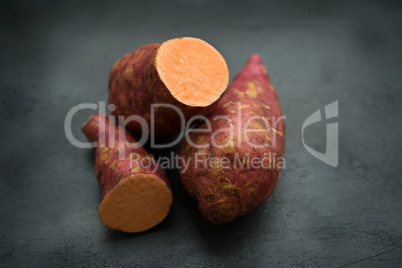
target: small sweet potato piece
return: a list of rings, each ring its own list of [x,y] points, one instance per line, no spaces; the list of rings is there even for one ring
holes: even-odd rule
[[[82,130],[90,142],[97,142],[95,169],[98,181],[102,190],[102,201],[99,210],[100,221],[109,228],[126,232],[141,232],[151,228],[161,222],[167,215],[170,209],[172,202],[172,195],[167,178],[163,170],[152,162],[153,156],[148,154],[142,147],[134,148],[128,144],[137,142],[130,133],[120,126],[110,121],[109,117],[104,114],[95,114],[83,125]],[[146,167],[141,166],[140,159],[146,159]],[[132,161],[134,153],[136,161]],[[124,154],[120,155],[123,150]]]

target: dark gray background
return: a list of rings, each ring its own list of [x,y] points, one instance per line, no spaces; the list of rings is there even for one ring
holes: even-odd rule
[[[0,256],[1,266],[31,265],[53,267],[57,265],[99,266],[122,265],[171,266],[294,266],[402,266],[402,252],[401,110],[402,92],[402,1],[182,1],[115,2],[58,2],[1,1],[0,54],[0,86],[1,90],[0,123],[1,131],[0,152]],[[100,223],[97,210],[101,200],[100,190],[95,177],[92,151],[73,147],[66,138],[63,125],[66,114],[75,105],[86,102],[95,103],[107,100],[107,78],[112,65],[122,55],[144,44],[183,36],[200,37],[215,46],[226,58],[232,77],[243,65],[251,53],[260,53],[276,87],[286,119],[286,168],[273,195],[268,202],[230,224],[215,226],[205,221],[199,214],[196,202],[185,193],[176,170],[167,171],[174,195],[173,207],[167,219],[154,229],[140,234],[127,234],[109,230]],[[316,159],[303,148],[301,137],[301,125],[310,114],[339,99],[339,118],[332,120],[339,123],[339,167],[333,168]],[[325,152],[325,121],[311,126],[305,132],[307,145]],[[86,141],[79,128],[94,111],[86,110],[78,113],[73,120],[73,132],[79,140]],[[155,152],[159,156],[169,154],[169,150]]]

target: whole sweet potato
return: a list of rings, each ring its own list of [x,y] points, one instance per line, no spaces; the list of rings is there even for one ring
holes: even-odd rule
[[[210,126],[205,122],[187,136],[182,146],[180,155],[186,165],[180,165],[181,179],[186,190],[198,200],[199,208],[203,216],[213,223],[225,223],[236,219],[268,199],[277,184],[281,169],[285,163],[283,158],[285,139],[285,126],[280,105],[277,95],[259,55],[254,54],[249,59],[246,65],[236,76],[217,107],[209,118]]]

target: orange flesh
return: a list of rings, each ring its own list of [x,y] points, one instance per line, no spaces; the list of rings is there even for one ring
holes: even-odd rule
[[[112,229],[119,230],[125,232],[141,232],[153,227],[162,221],[167,215],[170,209],[172,202],[172,193],[166,183],[154,175],[146,174],[138,174],[136,175],[131,175],[121,180],[103,199],[99,209],[99,214],[101,222],[106,226]]]
[[[218,100],[221,95],[225,91],[229,81],[229,72],[226,62],[222,56],[216,49],[206,42],[197,38],[186,37],[168,40],[159,47],[156,58],[156,66],[159,76],[174,97],[179,101],[190,106],[199,106],[204,107],[209,105]]]

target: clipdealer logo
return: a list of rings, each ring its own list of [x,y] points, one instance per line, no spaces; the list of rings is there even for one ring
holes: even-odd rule
[[[318,152],[306,144],[304,138],[304,131],[307,127],[323,120],[327,120],[338,117],[338,100],[325,106],[323,114],[325,118],[323,119],[321,115],[321,109],[317,110],[306,119],[302,126],[302,143],[306,150],[312,155],[321,161],[333,167],[338,167],[338,145],[339,141],[338,136],[338,122],[326,124],[326,149],[325,153]],[[132,116],[125,119],[120,117],[118,121],[124,125],[131,120],[135,120],[141,123],[143,131],[141,139],[137,143],[129,146],[140,146],[144,144],[150,136],[152,148],[168,148],[177,144],[178,144],[187,132],[196,130],[191,130],[191,123],[196,119],[203,119],[210,128],[199,130],[205,132],[211,131],[210,126],[210,121],[206,118],[194,118],[187,123],[187,127],[185,124],[184,116],[178,108],[173,106],[171,107],[166,104],[162,104],[168,108],[172,108],[178,113],[181,118],[182,124],[182,129],[184,129],[176,139],[168,144],[156,144],[154,136],[152,135],[153,125],[153,120],[151,123],[151,132],[149,132],[149,127],[145,119],[139,116]],[[106,113],[106,106],[104,102],[100,102],[99,105],[91,103],[85,103],[77,105],[70,110],[66,117],[64,126],[67,139],[74,145],[80,148],[91,148],[96,147],[96,142],[90,143],[80,142],[73,136],[71,126],[72,118],[74,114],[83,109],[91,109],[95,110],[99,109],[99,112]],[[285,120],[285,115],[272,121],[276,124],[280,120]],[[219,116],[212,120],[225,120],[224,116]],[[108,105],[108,110],[112,111],[115,109],[114,105]],[[251,144],[246,135],[245,139],[250,146],[255,147],[255,144]],[[193,146],[205,146],[193,144],[190,139],[188,142]],[[271,146],[276,146],[275,145],[276,140],[274,135],[273,143]],[[221,148],[219,144],[213,144],[214,147]],[[267,131],[270,131],[270,127],[268,123]],[[250,132],[253,130],[247,129],[246,133]],[[262,147],[269,146],[271,145],[267,144]],[[216,137],[216,133],[211,135]],[[122,156],[124,156],[124,149],[123,151]],[[227,119],[230,123],[230,118]],[[232,133],[234,129],[229,132]],[[250,119],[255,120],[255,118]],[[249,121],[246,125],[250,123]]]

